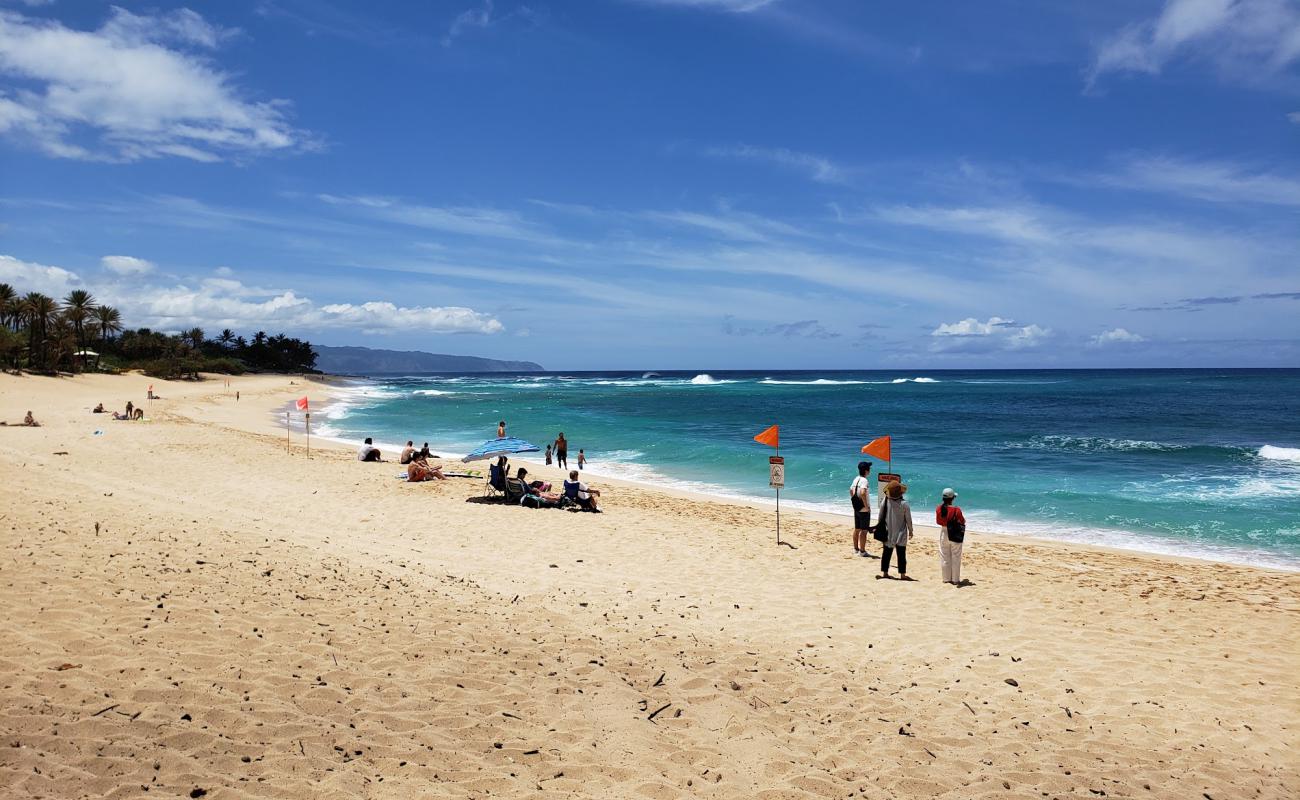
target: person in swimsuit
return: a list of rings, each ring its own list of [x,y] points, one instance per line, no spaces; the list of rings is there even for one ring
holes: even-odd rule
[[[583,449],[580,448],[577,461],[578,469],[583,471],[586,461],[585,454]]]
[[[506,437],[506,422],[503,420],[501,420],[498,425],[497,432],[497,438],[501,439]]]
[[[556,465],[562,469],[567,467],[567,441],[563,432],[559,432],[553,446]]]

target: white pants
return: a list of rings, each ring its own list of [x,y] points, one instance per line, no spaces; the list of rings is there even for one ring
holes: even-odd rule
[[[939,543],[939,549],[942,577],[943,582],[960,583],[961,558],[963,543],[949,541],[946,531],[941,531]]]

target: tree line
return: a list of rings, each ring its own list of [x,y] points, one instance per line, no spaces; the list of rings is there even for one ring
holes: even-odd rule
[[[0,283],[0,363],[15,371],[25,370],[45,373],[139,369],[156,378],[197,377],[200,371],[237,374],[247,371],[302,372],[315,370],[316,354],[309,342],[281,334],[271,335],[259,330],[248,339],[228,329],[209,339],[202,328],[195,327],[175,335],[143,328],[129,330],[124,327],[120,310],[97,302],[90,292],[83,289],[72,290],[61,302],[39,292],[20,293],[7,283]]]

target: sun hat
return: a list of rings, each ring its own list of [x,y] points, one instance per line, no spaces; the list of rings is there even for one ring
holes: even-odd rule
[[[945,488],[942,492],[942,497],[947,498],[957,498],[957,493],[951,488]]]
[[[885,491],[892,496],[905,494],[908,486],[897,481],[892,481],[887,486]]]

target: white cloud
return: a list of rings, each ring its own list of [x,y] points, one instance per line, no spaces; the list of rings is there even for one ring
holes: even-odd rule
[[[829,159],[815,155],[782,148],[768,148],[742,144],[728,147],[715,147],[705,150],[705,155],[716,157],[760,161],[803,172],[812,180],[823,183],[842,183],[845,178],[843,170]]]
[[[462,307],[399,306],[386,301],[320,304],[293,291],[250,286],[229,278],[207,278],[195,285],[145,286],[112,283],[97,287],[93,291],[100,302],[118,307],[129,325],[174,330],[191,327],[280,328],[290,331],[314,331],[326,329],[351,329],[366,333],[420,332],[429,334],[460,333],[496,334],[505,330],[501,322],[490,315]],[[0,281],[12,284],[18,292],[38,291],[60,297],[83,284],[78,274],[58,267],[22,261],[9,255],[0,255]]]
[[[97,30],[76,30],[55,22],[0,10],[0,74],[27,85],[0,90],[0,134],[18,138],[51,156],[92,160],[127,161],[172,156],[207,162],[314,146],[309,137],[286,122],[284,101],[252,101],[234,84],[231,76],[211,65],[209,53],[235,32],[214,26],[188,8],[157,15],[138,15],[114,6],[107,21]]]
[[[930,335],[935,338],[930,349],[935,352],[985,352],[997,350],[1020,350],[1036,347],[1053,334],[1051,330],[1035,324],[1020,326],[1013,320],[994,316],[983,322],[975,318],[967,318],[954,323],[943,323],[933,330]]]
[[[63,297],[69,290],[80,287],[81,279],[77,274],[59,267],[24,261],[8,255],[0,255],[0,282],[8,283],[20,294],[31,292],[40,292],[58,298]]]
[[[968,318],[955,323],[945,323],[940,325],[932,332],[931,336],[988,336],[1015,325],[1013,320],[993,316],[983,323],[974,318]]]
[[[1106,72],[1135,72],[1156,75],[1169,63],[1180,58],[1203,59],[1214,63],[1224,75],[1239,81],[1254,83],[1280,72],[1300,57],[1300,10],[1292,0],[1168,0],[1157,18],[1127,25],[1102,43],[1087,74],[1089,86]]]
[[[1243,202],[1287,206],[1300,206],[1300,175],[1289,175],[1252,168],[1231,162],[1215,161],[1190,161],[1164,157],[1143,157],[1129,160],[1119,172],[1101,177],[1103,183],[1126,188],[1165,193],[1215,202]],[[1300,113],[1293,115],[1300,120]]]
[[[461,12],[453,21],[442,41],[443,47],[449,47],[453,44],[454,40],[464,34],[469,28],[486,28],[492,25],[494,8],[492,0],[484,0],[479,8],[472,8]]]
[[[751,12],[769,5],[775,4],[779,0],[638,0],[641,4],[659,6],[670,6],[743,13]]]
[[[894,206],[875,209],[871,214],[872,218],[883,222],[929,228],[957,233],[1002,239],[1014,243],[1045,243],[1051,241],[1056,235],[1034,210],[1014,207],[946,207],[924,206]]]
[[[1287,114],[1287,118],[1294,124],[1300,125],[1300,111],[1295,112],[1291,112]]]
[[[381,220],[456,234],[541,243],[553,243],[558,241],[534,223],[525,219],[516,212],[477,207],[445,207],[410,204],[392,198],[369,196],[341,196],[321,194],[317,198],[334,206],[350,206]]]
[[[1097,347],[1119,344],[1141,343],[1146,341],[1145,337],[1131,332],[1123,328],[1114,328],[1092,337],[1090,341],[1091,345]]]
[[[118,255],[109,255],[101,258],[101,265],[106,269],[119,275],[140,275],[150,273],[156,268],[152,262],[137,257]]]

